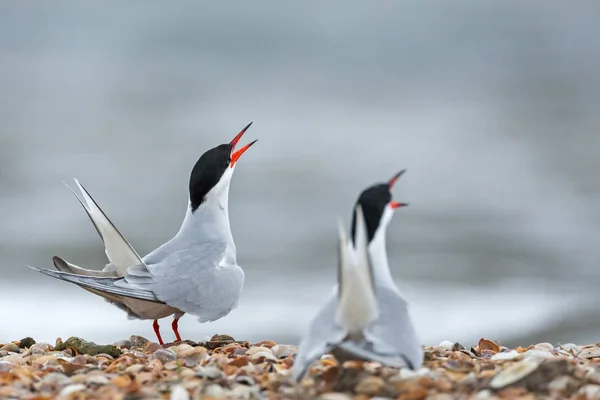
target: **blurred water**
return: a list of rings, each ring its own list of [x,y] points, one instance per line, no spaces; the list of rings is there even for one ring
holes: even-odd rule
[[[363,188],[404,168],[409,170],[395,190],[395,197],[412,205],[398,212],[389,229],[388,251],[395,278],[409,300],[423,343],[447,340],[475,340],[486,334],[505,343],[536,341],[598,341],[597,289],[600,222],[600,182],[596,175],[599,167],[600,55],[598,5],[592,2],[501,3],[459,2],[344,3],[343,7],[311,1],[291,5],[267,0],[250,3],[148,2],[2,2],[0,8],[0,262],[1,342],[29,335],[46,340],[78,334],[100,341],[117,340],[135,332],[152,335],[149,321],[128,321],[121,312],[80,289],[28,271],[25,263],[50,267],[53,254],[82,265],[101,267],[106,262],[101,243],[76,201],[60,183],[78,177],[140,254],[145,254],[175,234],[186,209],[188,172],[204,150],[231,139],[248,121],[255,121],[245,140],[260,140],[240,161],[231,189],[230,214],[240,263],[248,273],[240,308],[216,323],[200,325],[189,316],[182,320],[182,331],[194,337],[227,332],[243,337],[294,341],[334,280],[336,215],[349,216],[352,203]]]

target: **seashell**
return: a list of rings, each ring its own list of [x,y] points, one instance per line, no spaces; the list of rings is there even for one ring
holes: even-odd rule
[[[596,399],[600,397],[600,385],[590,384],[583,386],[578,390],[577,394],[580,395],[584,396],[584,398],[589,399]]]
[[[125,372],[135,374],[139,373],[144,367],[144,365],[142,364],[135,364],[131,365],[126,368],[125,367]]]
[[[501,398],[512,399],[525,399],[529,400],[526,395],[527,395],[528,391],[526,388],[522,387],[507,387],[497,392],[497,396]]]
[[[176,357],[182,360],[184,365],[188,367],[194,367],[203,361],[208,356],[208,351],[203,347],[193,347],[189,346],[189,348],[180,349]]]
[[[83,384],[78,383],[80,384],[72,384],[65,387],[60,391],[59,396],[59,397],[63,397],[68,398],[71,394],[86,390],[86,386]]]
[[[19,348],[16,344],[12,343],[8,343],[1,347],[0,346],[0,351],[5,351],[15,353],[20,353],[20,349]]]
[[[42,355],[47,353],[48,352],[53,350],[53,346],[47,343],[37,343],[31,346],[27,352],[25,353],[28,354],[38,354]]]
[[[444,350],[452,350],[454,346],[454,343],[450,341],[443,341],[436,347],[438,347]]]
[[[148,344],[149,340],[141,336],[133,335],[131,337],[130,335],[129,342],[130,342],[132,347],[139,347],[144,346],[147,342]]]
[[[132,393],[137,392],[140,388],[140,384],[136,381],[135,376],[129,374],[117,376],[112,379],[112,384],[122,389],[127,393]]]
[[[493,352],[493,354],[497,353],[501,350],[498,344],[492,341],[482,338],[481,337],[478,344],[479,350],[483,355],[483,351],[486,350]]]
[[[12,368],[16,367],[16,364],[10,361],[2,360],[0,360],[0,372],[7,372],[11,370]]]
[[[245,355],[243,355],[237,357],[231,361],[230,360],[229,365],[233,365],[239,367],[245,366],[245,365],[249,364],[249,357]]]
[[[522,354],[515,350],[511,350],[506,352],[501,352],[494,354],[491,358],[492,361],[509,360],[513,360],[524,357],[522,355]]]
[[[39,390],[44,391],[51,391],[51,392],[55,391],[60,390],[71,383],[69,378],[64,375],[60,373],[51,372],[44,377],[36,386],[38,386]]]
[[[274,356],[272,352],[268,351],[260,351],[255,353],[254,353],[250,356],[250,360],[255,363],[261,363],[265,361],[270,361],[277,362],[277,358]]]
[[[563,396],[568,396],[576,390],[580,385],[579,381],[569,376],[562,376],[555,379],[548,384],[548,390],[555,392]]]
[[[271,348],[271,350],[275,356],[276,357],[280,359],[285,358],[298,352],[298,348],[296,346],[284,345],[276,345]]]
[[[163,346],[155,342],[147,342],[147,343],[142,346],[141,346],[144,350],[145,352],[149,353],[153,353],[158,350],[161,349],[163,349]],[[171,349],[168,350],[172,351]]]
[[[267,352],[272,354],[272,350],[271,349],[267,347],[257,346],[258,347],[253,347],[247,350],[246,349],[246,354],[251,357],[255,354],[261,352]]]
[[[172,350],[168,349],[159,348],[153,352],[149,359],[151,360],[156,359],[160,360],[163,364],[167,363],[167,362],[176,360],[176,355]]]
[[[554,350],[554,346],[550,343],[545,342],[541,343],[534,345],[534,348],[538,350],[543,350],[550,351]]]
[[[592,347],[594,348],[588,348],[581,351],[577,356],[577,358],[582,359],[589,359],[596,358],[600,357],[600,348]]]
[[[264,347],[271,348],[275,346],[276,344],[276,342],[269,340],[264,340],[258,342],[251,346],[254,347]]]
[[[534,360],[541,361],[546,359],[556,357],[552,353],[546,350],[542,350],[535,349],[531,350],[530,350],[525,353],[525,359],[529,359]]]
[[[526,377],[538,368],[539,363],[531,360],[524,360],[511,365],[502,371],[492,379],[489,385],[492,389],[500,389],[513,384]]]
[[[88,374],[82,376],[86,378],[86,382],[91,385],[106,385],[110,383],[110,382],[106,376],[98,374],[94,374],[92,375]]]
[[[383,379],[379,377],[375,376],[367,376],[358,383],[355,388],[355,392],[359,394],[364,394],[370,396],[377,395],[385,385],[385,383]]]
[[[223,388],[220,385],[216,384],[211,384],[207,386],[206,386],[204,390],[205,397],[210,396],[217,398],[221,398],[224,397],[225,392]]]
[[[344,393],[334,392],[328,392],[330,393],[325,393],[316,398],[316,400],[352,400],[352,397]]]
[[[562,349],[568,351],[573,351],[573,354],[578,354],[576,353],[580,350],[580,346],[578,346],[573,343],[566,343],[559,346]]]
[[[235,378],[235,382],[245,385],[249,385],[250,386],[255,385],[255,382],[253,378],[247,375],[240,375]]]
[[[201,367],[197,369],[196,374],[197,377],[212,379],[221,378],[223,375],[222,371],[219,368],[211,366],[207,366],[209,367]]]
[[[185,353],[190,351],[196,348],[186,343],[183,343],[169,347],[170,350],[174,351],[178,359],[181,358],[181,353]]]
[[[178,384],[173,387],[171,391],[170,400],[189,400],[190,398],[189,392],[180,384]]]
[[[232,398],[238,398],[246,399],[255,398],[258,394],[259,389],[255,386],[242,385],[234,386],[230,393]]]
[[[132,346],[132,342],[128,340],[121,340],[114,343],[112,344],[115,346],[122,349],[124,348],[126,349],[130,349]]]
[[[61,358],[57,360],[60,365],[61,366],[64,373],[69,376],[74,372],[85,367],[85,363],[83,364],[70,362],[65,360]]]
[[[471,399],[476,400],[483,400],[490,399],[494,397],[495,397],[491,391],[486,389],[484,390],[482,390],[475,394],[475,396]]]

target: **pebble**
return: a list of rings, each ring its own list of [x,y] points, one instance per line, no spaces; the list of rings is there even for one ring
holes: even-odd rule
[[[510,350],[498,342],[485,339],[463,345],[448,341],[425,348],[425,363],[417,371],[384,367],[378,363],[361,363],[350,361],[341,364],[331,355],[324,355],[313,364],[304,380],[298,384],[292,378],[290,370],[297,347],[265,340],[252,345],[248,342],[237,342],[224,334],[214,337],[200,346],[191,341],[165,344],[165,348],[140,336],[133,335],[127,340],[118,341],[113,344],[123,353],[114,357],[106,354],[88,355],[74,353],[69,347],[57,351],[48,343],[31,344],[21,349],[14,343],[5,343],[0,351],[0,398],[55,398],[59,400],[95,398],[138,398],[184,400],[195,398],[355,400],[414,399],[440,400],[461,399],[483,400],[553,398],[600,398],[600,344],[581,346],[570,343],[554,347],[549,342]]]
[[[20,353],[20,349],[19,348],[16,344],[12,343],[7,343],[9,344],[6,344],[1,347],[0,346],[0,351],[4,351],[16,353]]]

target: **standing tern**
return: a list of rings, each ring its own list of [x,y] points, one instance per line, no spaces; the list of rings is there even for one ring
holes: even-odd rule
[[[57,257],[52,258],[57,271],[29,266],[30,268],[52,277],[74,283],[87,290],[104,298],[110,303],[125,311],[130,319],[154,319],[153,327],[159,343],[163,344],[157,320],[174,314],[172,325],[177,340],[181,341],[178,329],[178,321],[185,312],[197,316],[200,322],[214,321],[226,315],[237,306],[245,276],[243,271],[236,263],[236,249],[230,228],[228,202],[230,182],[238,159],[256,140],[235,151],[237,143],[252,123],[250,123],[230,142],[206,151],[198,160],[192,169],[189,182],[189,198],[187,211],[180,229],[173,238],[142,258],[138,254],[105,214],[83,186],[75,179],[83,200],[71,190],[86,212],[103,240],[109,264],[101,271],[82,268]]]
[[[325,353],[332,352],[340,362],[350,359],[376,361],[384,365],[400,368],[418,369],[423,363],[423,352],[408,312],[408,304],[400,294],[391,276],[386,251],[386,229],[396,209],[409,204],[392,201],[390,190],[406,170],[402,170],[386,183],[376,184],[364,190],[360,195],[354,208],[350,240],[346,239],[344,231],[340,230],[338,261],[338,283],[333,292],[311,322],[307,331],[302,338],[293,366],[292,375],[298,381],[302,378],[312,363]]]

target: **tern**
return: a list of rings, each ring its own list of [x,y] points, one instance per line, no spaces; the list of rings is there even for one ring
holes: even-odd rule
[[[32,266],[28,267],[49,276],[76,284],[85,289],[104,298],[110,303],[127,312],[129,319],[154,319],[153,327],[159,343],[163,344],[157,320],[174,314],[172,325],[177,340],[182,341],[178,329],[178,321],[186,313],[196,316],[200,322],[215,321],[225,316],[233,309],[237,307],[245,276],[243,269],[236,264],[236,249],[230,227],[228,204],[230,182],[238,159],[256,140],[235,151],[236,145],[250,126],[252,121],[228,143],[222,144],[207,151],[197,160],[190,174],[188,207],[181,227],[173,238],[142,258],[138,254],[113,224],[84,187],[75,179],[84,200],[71,190],[85,210],[103,241],[109,264],[101,271],[82,268],[57,257],[52,258],[57,271]]]
[[[386,251],[386,230],[395,210],[409,204],[392,201],[391,190],[397,180],[406,170],[402,170],[386,183],[376,184],[364,190],[360,195],[354,207],[351,229],[351,237],[347,239],[342,226],[339,236],[338,263],[338,282],[328,299],[310,323],[307,331],[300,341],[299,351],[295,357],[292,374],[297,381],[301,380],[311,364],[324,354],[330,352],[341,362],[349,360],[375,361],[391,367],[417,369],[423,364],[423,352],[410,317],[406,300],[402,297],[391,276]]]

